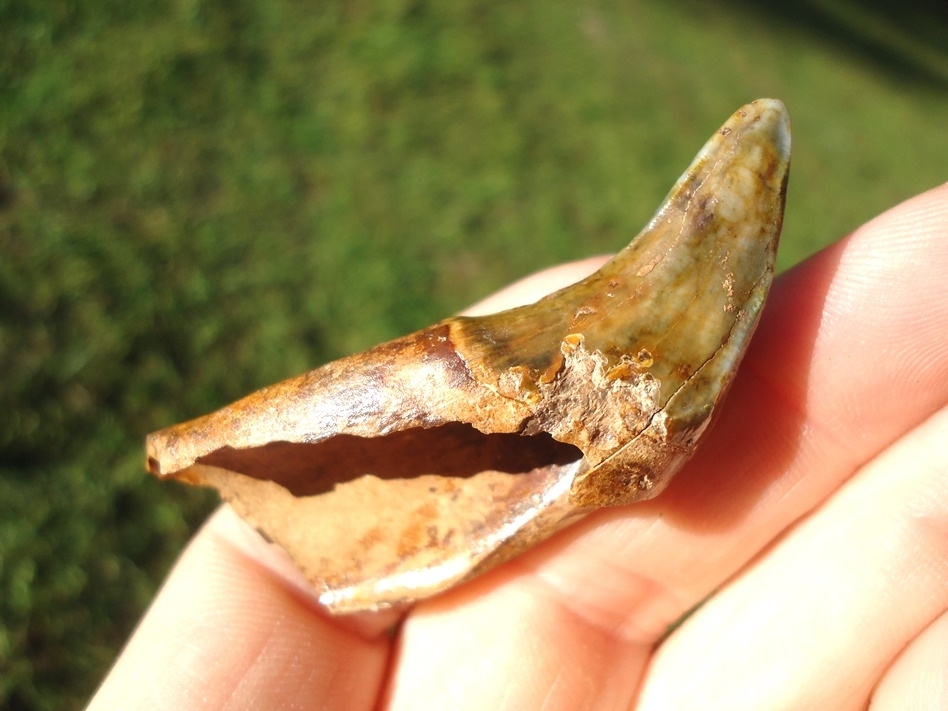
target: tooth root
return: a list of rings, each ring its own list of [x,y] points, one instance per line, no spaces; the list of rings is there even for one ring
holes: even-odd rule
[[[761,99],[741,108],[706,144],[644,230],[598,272],[531,305],[484,317],[452,319],[265,389],[213,414],[154,433],[148,439],[148,469],[157,475],[217,487],[238,512],[293,556],[330,610],[340,612],[407,603],[438,592],[524,550],[592,507],[629,503],[658,494],[690,455],[733,377],[754,330],[772,278],[789,168],[789,119],[781,102]]]

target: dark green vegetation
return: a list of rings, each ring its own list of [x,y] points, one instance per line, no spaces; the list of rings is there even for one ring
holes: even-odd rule
[[[635,234],[707,137],[737,106],[760,95],[782,98],[793,115],[795,149],[781,266],[788,266],[898,201],[948,178],[948,33],[942,3],[900,2],[895,16],[884,5],[853,0],[817,10],[815,3],[521,2],[488,9],[469,2],[307,3],[235,0],[39,0],[0,0],[0,562],[0,706],[16,710],[81,707],[121,646],[180,548],[214,504],[210,496],[151,481],[141,472],[143,434],[218,406],[259,386],[432,322],[521,275],[563,260],[616,250]]]

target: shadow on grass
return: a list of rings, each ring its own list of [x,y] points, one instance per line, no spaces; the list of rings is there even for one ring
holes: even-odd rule
[[[731,0],[732,6],[743,6],[746,11],[769,17],[771,21],[792,26],[855,56],[857,60],[893,75],[900,80],[942,89],[948,88],[948,4],[941,0],[902,0],[895,4],[887,0],[838,0],[827,2],[812,0],[789,2],[782,0]]]

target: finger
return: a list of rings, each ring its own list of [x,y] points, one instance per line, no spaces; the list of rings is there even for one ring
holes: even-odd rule
[[[285,577],[285,561],[227,507],[210,520],[188,547],[104,683],[90,704],[90,709],[304,708],[368,709],[373,706],[386,663],[389,642],[383,637],[368,638],[325,617],[291,576]]]
[[[525,573],[515,560],[469,584],[416,607],[401,626],[392,677],[386,694],[389,711],[450,708],[455,711],[490,709],[498,710],[541,709],[548,711],[628,708],[651,648],[614,634],[612,630],[601,628],[570,612],[569,607],[532,575]]]
[[[651,502],[596,513],[511,564],[416,610],[404,626],[399,655],[401,663],[388,691],[394,708],[406,707],[424,682],[415,665],[425,665],[440,688],[463,694],[470,707],[513,708],[531,688],[570,687],[562,696],[570,699],[590,687],[589,708],[611,704],[619,695],[609,681],[618,678],[633,688],[649,649],[673,621],[758,554],[780,532],[823,500],[865,461],[943,404],[948,394],[948,307],[942,275],[948,270],[948,252],[940,247],[948,237],[948,185],[903,205],[780,279],[758,334],[717,425],[695,459],[663,495]],[[470,659],[491,659],[501,648],[534,664],[532,686],[505,684],[503,692],[483,678],[466,677],[463,672]],[[516,625],[495,609],[523,595],[522,609],[534,609],[530,626]],[[898,393],[899,404],[891,405],[878,424],[863,421],[881,415],[878,406],[856,407],[863,399],[880,398],[879,392]],[[910,341],[926,363],[905,352],[906,322],[915,325]],[[563,630],[554,644],[536,630]],[[886,275],[878,283],[865,280],[865,269]],[[878,312],[871,318],[853,313],[859,305]],[[874,381],[862,378],[857,371],[867,368],[878,374]],[[890,262],[870,258],[877,251],[889,255]],[[858,327],[846,328],[847,313],[856,319]],[[918,292],[907,294],[901,278]],[[849,410],[836,404],[841,397]]]
[[[948,611],[928,627],[904,649],[891,668],[887,671],[873,694],[869,707],[869,711],[923,711],[948,708],[948,676],[945,672],[948,667]]]
[[[707,710],[744,708],[771,711],[811,708],[847,710],[866,709],[872,688],[902,649],[948,609],[948,461],[943,444],[948,440],[948,411],[946,407],[860,470],[853,479],[748,570],[709,601],[663,644],[651,665],[637,709],[643,711],[702,708]]]

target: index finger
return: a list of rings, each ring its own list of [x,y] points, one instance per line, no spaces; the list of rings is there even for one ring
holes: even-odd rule
[[[372,706],[382,680],[390,642],[380,631],[391,621],[378,618],[375,630],[359,630],[328,617],[285,567],[280,555],[226,507],[214,515],[188,546],[116,664],[90,704],[89,709],[313,708],[364,709]]]

